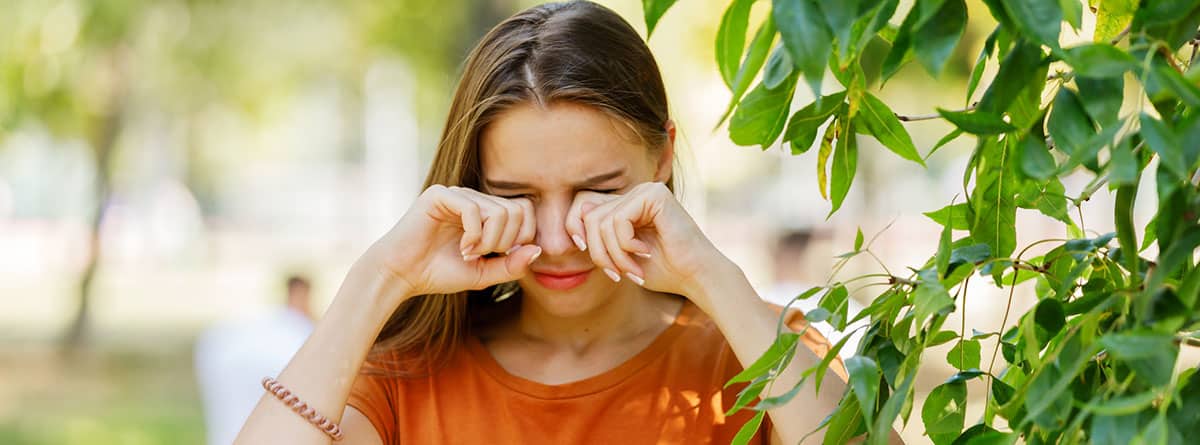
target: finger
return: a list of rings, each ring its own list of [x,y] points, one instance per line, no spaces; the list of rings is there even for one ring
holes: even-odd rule
[[[636,237],[636,229],[634,225],[634,219],[641,213],[638,205],[634,205],[632,201],[627,202],[615,209],[612,218],[616,240],[619,244],[622,250],[647,259],[651,257],[651,249],[649,245]]]
[[[522,214],[521,227],[515,243],[519,245],[530,244],[534,243],[536,238],[537,223],[534,212],[534,208],[530,199],[521,198],[512,200],[521,207]]]
[[[446,188],[436,196],[435,202],[440,212],[456,216],[463,232],[459,248],[463,255],[467,255],[467,250],[480,241],[482,234],[482,218],[481,211],[476,202],[454,188]]]
[[[503,228],[498,242],[494,251],[509,253],[514,248],[518,246],[516,242],[523,222],[524,213],[519,205],[507,199],[493,196],[490,198],[503,208],[506,215],[506,222]]]
[[[525,245],[518,248],[508,255],[480,259],[477,263],[478,277],[472,289],[477,290],[490,286],[519,279],[523,277],[528,271],[529,266],[541,255],[542,249],[535,245]]]
[[[580,251],[586,251],[588,245],[587,240],[586,229],[583,221],[584,215],[591,209],[606,202],[617,200],[617,196],[609,195],[585,191],[576,194],[568,211],[564,225],[573,242]]]
[[[605,251],[618,268],[618,271],[639,285],[644,285],[644,272],[634,259],[621,246],[616,234],[614,213],[610,212],[600,223],[601,236]]]
[[[498,251],[497,246],[503,233],[507,220],[507,213],[504,208],[485,197],[479,196],[473,197],[479,205],[483,216],[482,236],[480,242],[470,250],[468,261],[482,255]]]
[[[619,282],[621,278],[616,265],[609,256],[604,247],[600,225],[606,213],[607,208],[604,205],[588,211],[583,217],[584,223],[584,234],[586,239],[587,245],[591,247],[587,252],[595,265],[602,268],[607,276],[615,282]]]
[[[577,194],[568,210],[564,223],[564,228],[579,251],[587,252],[587,245],[585,235],[586,231],[584,225],[582,204],[588,199],[580,194]]]

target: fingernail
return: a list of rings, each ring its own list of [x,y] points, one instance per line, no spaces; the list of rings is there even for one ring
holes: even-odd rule
[[[466,262],[469,262],[477,259],[481,256],[477,254],[472,254],[470,255],[464,254],[462,259]]]
[[[606,268],[605,267],[604,271],[607,276],[613,281],[616,282],[620,282],[620,276],[614,271],[610,269]]]
[[[638,256],[643,258],[650,259],[651,257],[652,256],[648,253],[638,252],[634,252],[634,254]]]
[[[540,247],[536,247],[537,249],[536,251],[529,260],[527,264],[531,264],[542,254],[542,250]]]
[[[574,243],[580,251],[586,251],[587,246],[583,239],[578,235],[572,235],[571,237]]]
[[[636,275],[632,273],[627,272],[626,275],[630,280],[634,282],[640,286],[644,286],[644,280]]]

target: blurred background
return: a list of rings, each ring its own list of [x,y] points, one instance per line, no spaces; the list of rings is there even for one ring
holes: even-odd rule
[[[284,306],[286,277],[299,274],[311,282],[311,312],[320,317],[350,264],[369,244],[391,226],[418,193],[438,138],[462,58],[487,28],[534,2],[519,0],[152,0],[0,0],[0,444],[200,444],[206,440],[197,370],[197,340],[208,326],[261,316]],[[935,250],[940,227],[922,215],[962,195],[961,172],[974,141],[964,137],[939,150],[925,169],[896,157],[869,138],[861,138],[859,172],[844,208],[831,218],[816,188],[815,150],[797,157],[780,148],[734,147],[723,128],[713,129],[730,96],[715,67],[713,43],[724,0],[685,0],[668,12],[649,42],[661,65],[680,132],[682,199],[719,247],[743,268],[765,298],[782,303],[809,285],[826,283],[836,254],[851,250],[856,230],[862,228],[879,260],[894,272],[922,264]],[[972,21],[945,74],[937,81],[912,63],[878,93],[899,114],[918,115],[965,106],[966,79],[992,23],[973,0]],[[1007,298],[983,278],[972,281],[966,328],[997,330]],[[1071,210],[1089,235],[1111,231],[1111,206],[1100,193],[1087,207]],[[1019,244],[1064,235],[1061,224],[1023,209]],[[906,124],[922,153],[952,128],[938,119]],[[645,34],[639,0],[603,1]],[[860,255],[840,277],[882,271],[872,259]],[[953,373],[951,369],[928,368],[921,382],[926,391]],[[852,295],[862,307],[883,288],[868,287]],[[927,443],[916,421],[903,434],[912,443]],[[1083,31],[1064,30],[1066,38],[1090,39],[1089,13]],[[1086,178],[1065,178],[1069,196],[1077,193]],[[1017,306],[1028,307],[1033,292],[1017,292]],[[793,107],[805,106],[812,99],[802,87]],[[1155,206],[1151,195],[1137,202],[1146,211]],[[826,92],[841,89],[827,76]],[[993,346],[985,341],[985,363]],[[950,344],[929,353],[945,354]]]

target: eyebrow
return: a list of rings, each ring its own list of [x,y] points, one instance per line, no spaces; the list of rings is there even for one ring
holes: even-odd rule
[[[576,187],[581,188],[593,186],[624,175],[626,173],[625,169],[620,169],[597,175],[588,178],[575,184]],[[489,188],[494,189],[509,190],[533,188],[528,184],[518,182],[499,180],[485,179],[485,183]]]

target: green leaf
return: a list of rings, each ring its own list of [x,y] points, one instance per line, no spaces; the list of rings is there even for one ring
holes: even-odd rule
[[[868,439],[870,445],[883,445],[888,443],[889,437],[893,422],[905,405],[911,402],[912,390],[912,385],[916,375],[915,372],[909,374],[884,405],[871,427],[872,433]],[[843,444],[847,442],[839,442]]]
[[[733,0],[723,15],[718,29],[715,47],[717,64],[722,78],[727,86],[732,90],[735,82],[745,44],[750,11],[755,0]]]
[[[1050,178],[1042,181],[1029,180],[1022,185],[1017,197],[1017,206],[1021,208],[1035,209],[1045,215],[1073,226],[1074,222],[1069,218],[1064,186],[1058,178]]]
[[[864,236],[860,226],[857,231],[854,243],[854,250],[858,251],[861,250],[862,246],[864,242]]]
[[[1138,5],[1138,0],[1105,0],[1099,1],[1095,11],[1096,19],[1094,42],[1108,42],[1113,39],[1129,26]]]
[[[1035,324],[1046,332],[1049,337],[1055,336],[1066,324],[1066,314],[1062,302],[1056,299],[1048,298],[1040,301],[1035,308],[1034,318]]]
[[[834,150],[830,173],[830,195],[832,206],[827,218],[837,211],[841,206],[847,194],[856,173],[858,152],[856,138],[853,128],[853,121],[844,125],[840,132]]]
[[[939,77],[943,70],[946,62],[950,57],[966,29],[967,12],[964,0],[945,0],[935,15],[915,29],[913,42],[916,58],[929,73],[935,77]]]
[[[995,49],[997,35],[1003,30],[998,26],[989,36],[985,41],[984,47],[977,58],[968,82],[968,87],[965,101],[969,104],[975,93],[987,64],[987,59],[991,56]]]
[[[759,145],[765,149],[772,145],[783,131],[787,122],[789,110],[797,79],[794,74],[779,88],[771,90],[760,84],[746,96],[738,106],[730,122],[729,128],[731,140],[736,144],[744,146]]]
[[[891,48],[884,60],[882,65],[881,72],[882,79],[885,81],[890,78],[905,64],[912,58],[913,54],[912,48],[914,29],[914,24],[920,15],[914,7],[906,17],[899,28],[896,37],[893,39]]]
[[[819,96],[821,81],[832,50],[832,36],[815,0],[772,0],[772,14],[781,34],[783,42],[793,61],[803,74],[815,96]]]
[[[985,92],[978,106],[979,111],[991,113],[998,115],[1006,112],[1022,91],[1027,89],[1031,85],[1045,82],[1044,74],[1039,71],[1043,66],[1044,56],[1040,47],[1034,44],[1021,40],[1008,53],[1001,62],[999,70],[988,88]],[[1024,0],[1028,1],[1047,1],[1045,0]]]
[[[746,445],[758,431],[767,411],[759,411],[741,427],[731,442],[731,445]]]
[[[1063,12],[1057,1],[1039,0],[1004,0],[1003,4],[1007,13],[1022,34],[1034,38],[1037,42],[1052,48],[1057,48],[1060,29],[1063,18]]]
[[[1095,445],[1128,445],[1132,442],[1134,437],[1138,430],[1138,415],[1113,416],[1105,415],[1096,415],[1092,417],[1089,433],[1090,438]]]
[[[952,241],[952,228],[948,225],[944,225],[940,237],[937,251],[935,257],[935,265],[939,277],[944,277],[949,273],[950,259],[950,253]]]
[[[1152,70],[1154,80],[1163,85],[1189,106],[1194,107],[1200,107],[1200,88],[1190,82],[1181,74],[1168,64],[1159,62],[1155,64]]]
[[[1178,353],[1178,347],[1174,344],[1172,335],[1150,332],[1124,332],[1109,334],[1101,337],[1100,342],[1110,355],[1126,363],[1138,376],[1151,385],[1163,386],[1169,383]]]
[[[939,445],[950,444],[958,437],[963,428],[965,416],[967,388],[964,382],[942,384],[931,391],[922,408],[922,419],[925,425],[926,433],[935,444]]]
[[[1096,415],[1116,416],[1136,413],[1149,406],[1159,397],[1159,392],[1151,390],[1131,395],[1115,397],[1111,399],[1095,403],[1090,403],[1084,408]]]
[[[793,154],[806,152],[812,145],[820,126],[826,122],[844,103],[846,91],[843,91],[822,97],[794,113],[789,120],[784,137],[793,147]]]
[[[830,312],[830,325],[839,330],[844,330],[848,314],[848,292],[845,286],[841,285],[837,285],[829,290],[821,299],[819,303],[820,308],[824,308]]]
[[[1034,179],[1044,180],[1054,176],[1057,168],[1054,158],[1047,149],[1043,137],[1035,132],[1031,132],[1021,139],[1017,146],[1017,154],[1022,173]]]
[[[817,157],[817,179],[820,193],[823,198],[828,199],[828,179],[827,168],[828,160],[833,151],[832,141],[833,141],[841,122],[840,116],[827,126],[820,144]]]
[[[865,356],[857,355],[844,360],[851,388],[858,401],[867,423],[872,425],[874,417],[874,409],[878,395],[881,376],[881,371],[874,361]]]
[[[1140,116],[1141,134],[1146,144],[1160,157],[1160,165],[1164,166],[1180,180],[1188,180],[1188,166],[1183,156],[1183,148],[1175,133],[1165,123],[1142,112]]]
[[[1122,77],[1096,78],[1079,76],[1075,80],[1079,92],[1078,97],[1081,101],[1084,109],[1091,118],[1103,127],[1117,122],[1120,109],[1124,99],[1124,82]]]
[[[1081,76],[1102,78],[1107,77],[1120,77],[1127,71],[1136,70],[1140,67],[1139,62],[1126,52],[1106,43],[1089,43],[1064,50],[1064,60]]]
[[[728,381],[725,386],[726,388],[735,383],[748,382],[759,376],[763,375],[783,360],[785,355],[789,353],[796,345],[800,335],[792,332],[784,332],[779,334],[767,351],[748,367],[747,367]]]
[[[795,67],[786,50],[783,46],[777,46],[772,52],[766,63],[766,67],[763,75],[762,82],[764,86],[769,89],[773,89],[784,83],[789,76],[793,73]]]
[[[975,219],[972,225],[971,234],[974,239],[990,245],[994,257],[1006,257],[1015,249],[1016,241],[1015,221],[1016,203],[1014,196],[1017,186],[1009,142],[989,139],[981,142],[980,160],[976,172],[976,187],[972,192]]]
[[[926,156],[926,159],[931,156],[939,149],[943,146],[965,133],[960,129],[956,128],[944,136],[940,139],[929,152]]]
[[[966,340],[958,342],[947,354],[946,359],[949,364],[960,370],[965,370],[979,367],[980,363],[981,346],[978,340]]]
[[[920,328],[931,315],[954,308],[954,300],[949,294],[938,278],[936,269],[924,269],[918,272],[919,284],[913,293],[915,318],[914,323]]]
[[[1169,427],[1164,417],[1161,413],[1156,416],[1148,423],[1144,427],[1134,439],[1132,444],[1141,445],[1167,445],[1168,441],[1168,435]]]
[[[987,373],[976,368],[971,368],[957,373],[948,379],[946,383],[953,383],[964,382],[987,374]]]
[[[959,334],[957,332],[949,330],[943,330],[929,336],[925,343],[926,348],[940,345],[959,338]]]
[[[969,204],[965,203],[961,203],[944,207],[935,211],[922,213],[940,225],[947,226],[955,230],[968,230],[974,218]]]
[[[868,131],[882,144],[890,150],[905,159],[910,160],[924,166],[924,162],[918,153],[909,134],[891,109],[882,101],[870,93],[864,93],[856,120],[862,122]]]
[[[1056,148],[1068,154],[1085,151],[1089,149],[1088,143],[1096,133],[1095,128],[1083,108],[1074,92],[1065,88],[1060,88],[1054,101],[1054,105],[1047,121],[1047,128]]]
[[[1063,12],[1064,18],[1077,32],[1081,27],[1082,13],[1082,4],[1080,0],[1059,0],[1059,5]]]
[[[773,19],[769,16],[758,29],[742,64],[735,78],[733,92],[730,102],[717,124],[718,128],[730,115],[748,89],[764,63],[773,41],[777,32]]]
[[[841,54],[840,58],[847,59],[850,52],[850,47],[853,43],[851,36],[853,25],[860,12],[860,0],[847,0],[835,2],[817,2],[819,9],[834,37]]]
[[[1012,125],[1004,121],[1002,117],[998,114],[982,111],[952,111],[939,108],[937,110],[939,114],[958,128],[967,133],[978,135],[990,135],[1004,133],[1016,130]]]
[[[851,439],[862,434],[866,429],[857,397],[847,393],[843,401],[829,418],[825,435],[822,445],[840,445],[849,443]]]
[[[673,6],[676,0],[642,0],[644,14],[647,27],[647,39],[652,34],[658,22],[668,9]]]

